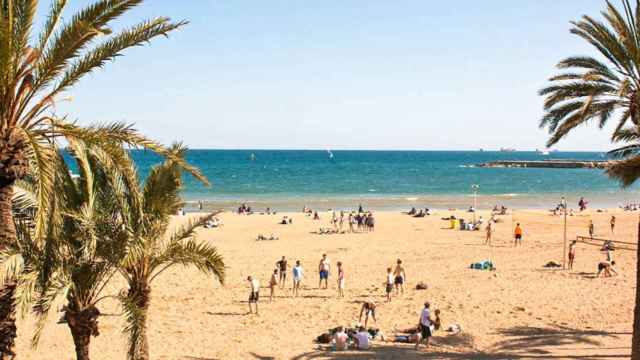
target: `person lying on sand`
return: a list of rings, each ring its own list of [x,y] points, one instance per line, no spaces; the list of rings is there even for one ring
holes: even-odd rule
[[[361,308],[361,309],[359,317],[359,323],[361,323],[363,314],[365,315],[364,326],[366,329],[368,322],[369,316],[371,316],[373,320],[377,323],[376,316],[375,317],[376,306],[375,302],[373,300],[369,300],[364,302]]]
[[[615,261],[611,261],[613,262],[600,262],[598,265],[598,271],[596,275],[596,277],[600,277],[600,273],[604,273],[604,277],[611,277],[612,273],[616,275],[618,275],[619,274],[615,271],[614,266],[616,265]]]

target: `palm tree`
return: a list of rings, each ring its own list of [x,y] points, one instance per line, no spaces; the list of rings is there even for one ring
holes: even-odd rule
[[[79,176],[74,179],[61,154],[57,154],[54,184],[55,195],[47,204],[49,217],[44,229],[47,241],[41,242],[36,238],[30,242],[35,245],[20,248],[15,252],[3,251],[3,264],[15,262],[15,258],[29,259],[18,263],[28,264],[12,274],[17,280],[20,289],[25,289],[36,297],[33,309],[39,323],[32,343],[36,344],[54,301],[61,297],[65,300],[61,322],[68,324],[73,339],[77,360],[89,360],[90,337],[99,335],[98,318],[100,314],[98,304],[108,296],[103,294],[104,288],[117,272],[117,265],[126,245],[127,235],[119,214],[122,195],[120,172],[116,167],[119,158],[97,146],[92,147],[81,141],[71,140],[69,144],[68,151],[77,165]],[[27,198],[36,199],[35,193],[26,187],[20,187],[20,193],[30,192]],[[33,206],[43,206],[33,199]]]
[[[81,129],[76,125],[53,116],[54,106],[68,90],[86,75],[104,66],[106,62],[113,60],[128,48],[141,45],[160,35],[165,35],[187,23],[183,21],[175,22],[163,17],[147,20],[113,34],[109,26],[118,18],[140,4],[143,0],[97,0],[76,13],[67,21],[63,21],[63,12],[68,0],[53,0],[41,30],[35,34],[33,28],[35,15],[38,4],[38,0],[0,0],[0,248],[9,246],[16,242],[16,230],[11,209],[13,185],[33,168],[39,178],[37,195],[42,203],[52,195],[53,170],[51,166],[56,151],[50,146],[52,139],[61,136],[86,137],[86,141],[98,141],[106,137],[119,140],[131,145],[140,146],[161,152],[163,148],[137,134],[132,128],[118,124]],[[0,358],[13,356],[15,329],[13,298],[15,285],[9,280],[0,291]],[[38,207],[35,238],[42,239],[47,207]]]
[[[134,360],[149,360],[149,352],[147,338],[147,316],[150,299],[151,282],[166,270],[175,265],[193,266],[202,272],[212,275],[223,283],[225,272],[223,260],[214,247],[198,242],[194,238],[196,229],[205,225],[216,213],[197,218],[170,232],[170,218],[183,204],[179,194],[182,187],[181,176],[181,167],[172,160],[168,160],[153,168],[141,188],[132,188],[123,199],[126,203],[122,216],[129,238],[119,268],[128,284],[128,292],[121,297],[128,324],[125,330],[129,336],[128,358]],[[177,158],[183,158],[187,148],[175,144],[172,150]],[[135,170],[127,170],[129,176],[135,176]],[[132,163],[129,167],[133,169]]]
[[[567,58],[559,62],[557,67],[565,71],[550,79],[550,84],[539,92],[545,97],[544,105],[545,113],[539,126],[548,128],[551,135],[547,145],[552,146],[578,126],[595,121],[602,129],[612,118],[616,118],[617,122],[611,138],[613,142],[622,142],[623,146],[610,153],[620,159],[607,168],[607,172],[610,176],[619,180],[623,186],[629,186],[640,177],[640,92],[640,0],[635,0],[635,8],[626,0],[622,0],[622,12],[608,2],[602,14],[606,22],[602,22],[585,15],[578,21],[572,23],[571,32],[585,40],[597,50],[598,58],[589,56],[576,56]],[[640,360],[640,246],[637,255],[636,305],[635,303],[632,347],[632,359]],[[638,239],[640,245],[640,221]]]

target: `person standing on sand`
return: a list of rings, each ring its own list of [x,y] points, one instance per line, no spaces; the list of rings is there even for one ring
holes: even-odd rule
[[[258,315],[258,308],[259,294],[260,284],[258,280],[253,278],[252,276],[248,276],[247,279],[250,285],[250,293],[248,301],[250,313],[251,314],[253,313],[252,304],[256,305],[255,306],[255,314]]]
[[[404,284],[406,280],[406,276],[405,271],[402,265],[402,261],[399,259],[397,259],[397,263],[394,272],[394,282],[395,286],[396,292],[397,295],[399,291],[403,294],[404,294]]]
[[[568,260],[568,266],[571,271],[572,271],[575,258],[577,244],[576,240],[573,240],[569,247]]]
[[[592,220],[590,220],[588,228],[590,238],[593,238],[594,236],[594,225]]]
[[[337,262],[338,275],[338,279],[337,283],[338,287],[338,296],[340,297],[344,297],[345,276],[343,267],[341,262]]]
[[[278,269],[274,269],[274,271],[269,282],[270,293],[270,297],[269,302],[271,303],[273,298],[275,294],[275,288],[277,287],[278,283],[278,274],[279,270]]]
[[[394,277],[392,272],[392,268],[388,267],[390,268],[387,268],[387,274],[385,288],[387,298],[387,302],[391,302],[391,294],[393,290],[394,284]]]
[[[486,229],[486,233],[485,244],[487,245],[491,245],[492,231],[493,233],[492,224],[492,220],[490,219],[487,224]]]
[[[520,223],[517,223],[514,232],[514,246],[522,245],[522,242],[523,230],[520,225]]]
[[[328,259],[326,254],[323,254],[321,259],[319,263],[319,283],[318,288],[321,289],[322,282],[324,279],[325,285],[324,289],[328,289],[328,280],[330,268],[330,263]]]
[[[299,260],[297,260],[295,265],[292,270],[293,276],[293,296],[297,298],[299,291],[301,284],[302,279],[303,281],[304,271]]]
[[[430,303],[425,301],[424,307],[421,313],[419,321],[418,328],[421,333],[421,335],[416,342],[415,349],[418,349],[419,346],[423,341],[428,348],[429,345],[429,339],[432,334],[432,321],[430,315]]]
[[[611,233],[614,234],[614,232],[616,220],[615,216],[612,215],[611,217],[610,224],[611,229]]]
[[[286,279],[287,267],[287,261],[284,255],[281,259],[277,263],[276,261],[276,266],[279,271],[279,279],[280,287],[284,289]]]

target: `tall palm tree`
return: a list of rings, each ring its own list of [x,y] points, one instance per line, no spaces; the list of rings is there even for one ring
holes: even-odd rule
[[[620,180],[623,186],[629,186],[640,177],[640,144],[638,136],[640,129],[640,0],[636,0],[634,6],[627,0],[622,0],[622,12],[607,1],[605,10],[601,13],[606,22],[602,22],[585,15],[578,21],[572,22],[571,32],[590,43],[597,51],[598,57],[584,56],[569,57],[559,62],[557,67],[565,71],[550,79],[550,84],[539,92],[545,97],[544,105],[545,113],[539,126],[548,128],[551,135],[547,145],[554,145],[578,126],[595,121],[601,129],[614,117],[617,122],[611,138],[613,142],[622,142],[623,146],[614,150],[610,153],[620,159],[607,168],[607,173],[612,177]],[[634,318],[632,346],[632,359],[640,360],[640,246],[637,255],[636,303],[634,310]],[[640,245],[640,222],[638,240]]]
[[[85,76],[119,56],[125,49],[143,44],[160,35],[164,35],[184,25],[185,21],[175,22],[163,17],[147,20],[115,33],[109,28],[112,23],[133,8],[141,4],[143,0],[97,0],[63,22],[63,12],[68,0],[52,0],[42,28],[36,33],[33,28],[38,0],[0,0],[0,248],[9,246],[16,241],[16,230],[11,209],[13,183],[25,176],[30,168],[35,168],[39,178],[37,195],[43,203],[52,193],[53,170],[50,165],[56,154],[50,145],[51,139],[60,136],[84,136],[88,139],[98,140],[107,137],[120,140],[128,144],[162,151],[161,147],[139,135],[129,127],[116,124],[83,129],[51,115],[55,105],[69,89]],[[15,286],[10,280],[0,291],[0,358],[13,356],[12,350],[16,331],[15,327],[13,297]],[[48,207],[38,207],[35,236],[38,240],[43,237],[42,228],[47,216],[44,212]]]
[[[212,275],[220,281],[224,282],[225,271],[223,259],[217,252],[215,247],[196,241],[194,237],[196,229],[202,226],[217,213],[199,217],[176,229],[170,229],[171,216],[184,204],[179,194],[182,187],[181,174],[181,167],[172,160],[168,160],[153,168],[142,186],[130,189],[122,200],[127,204],[121,207],[123,211],[122,216],[129,237],[119,269],[129,285],[127,293],[121,297],[128,324],[125,330],[129,336],[128,358],[134,360],[147,360],[149,356],[147,336],[147,316],[150,299],[151,283],[166,270],[175,265],[192,266],[204,273]],[[183,158],[187,148],[175,144],[172,150],[177,158]],[[132,163],[126,173],[130,176],[136,176]]]

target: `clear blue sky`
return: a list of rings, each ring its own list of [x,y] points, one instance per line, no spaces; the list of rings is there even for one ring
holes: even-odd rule
[[[168,39],[160,38],[147,47],[133,49],[102,70],[88,77],[72,92],[73,102],[59,106],[57,111],[86,124],[97,121],[130,121],[146,134],[165,143],[180,139],[193,148],[398,149],[488,149],[506,146],[524,149],[542,148],[548,135],[537,126],[542,113],[541,99],[536,92],[554,72],[555,63],[565,56],[594,53],[582,40],[568,33],[569,22],[584,14],[597,15],[604,5],[603,0],[383,1],[273,1],[149,0],[124,19],[124,25],[146,17],[164,15],[192,22]],[[568,150],[610,150],[609,132],[600,132],[593,126],[577,131],[557,147]],[[75,1],[70,10],[89,1]]]

